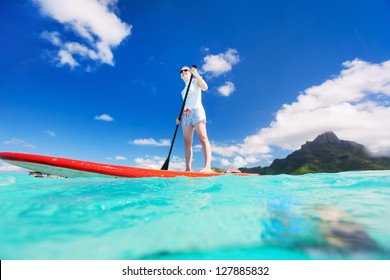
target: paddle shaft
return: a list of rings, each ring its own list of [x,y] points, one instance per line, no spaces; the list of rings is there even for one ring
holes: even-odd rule
[[[177,124],[176,127],[172,141],[168,155],[168,156],[165,162],[161,168],[161,170],[168,170],[169,163],[171,154],[175,140],[179,124]],[[191,83],[194,75],[191,73],[190,79],[187,88],[186,92],[182,105],[179,115],[178,120],[181,121],[182,114],[184,109],[188,94]],[[196,68],[196,66],[194,65],[192,66]]]

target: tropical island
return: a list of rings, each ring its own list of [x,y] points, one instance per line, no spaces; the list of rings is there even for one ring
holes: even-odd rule
[[[341,140],[332,132],[326,132],[316,137],[313,141],[307,141],[299,150],[295,151],[283,159],[275,159],[270,166],[263,167],[239,168],[240,172],[251,173],[257,173],[263,175],[271,175],[284,174],[299,175],[309,173],[333,173],[347,171],[376,170],[390,170],[390,157],[377,156],[373,154],[364,146],[358,143],[351,141]]]

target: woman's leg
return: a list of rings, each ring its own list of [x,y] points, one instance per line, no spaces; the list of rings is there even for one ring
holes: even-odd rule
[[[205,165],[201,172],[213,172],[211,168],[211,148],[210,143],[208,139],[205,120],[198,122],[195,126],[196,131],[203,148],[204,157],[205,163]]]
[[[183,133],[184,137],[185,150],[186,170],[187,171],[191,171],[192,155],[192,145],[193,141],[194,127],[190,126],[182,126]]]

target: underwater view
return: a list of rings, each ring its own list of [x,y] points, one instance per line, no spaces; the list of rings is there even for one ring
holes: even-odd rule
[[[37,178],[24,174],[0,174],[0,258],[4,260],[20,259],[79,260],[89,259],[114,260],[128,259],[133,260],[190,260],[241,260],[245,259],[296,260],[390,259],[390,171],[365,171],[328,174],[310,174],[298,176],[285,175],[250,177],[238,177],[230,175],[211,178],[190,178],[182,177],[170,179],[152,178],[141,179],[91,178],[85,179]]]

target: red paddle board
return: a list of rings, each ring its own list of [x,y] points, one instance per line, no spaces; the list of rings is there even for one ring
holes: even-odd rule
[[[158,170],[143,168],[123,166],[90,162],[64,158],[30,154],[7,152],[0,152],[0,159],[14,165],[30,170],[47,174],[74,178],[83,177],[122,177],[131,178],[154,177],[162,177],[169,178],[181,176],[194,177],[208,177],[226,175],[228,173],[213,173],[191,172],[182,171]],[[252,176],[258,174],[232,173],[232,175],[243,176]]]

